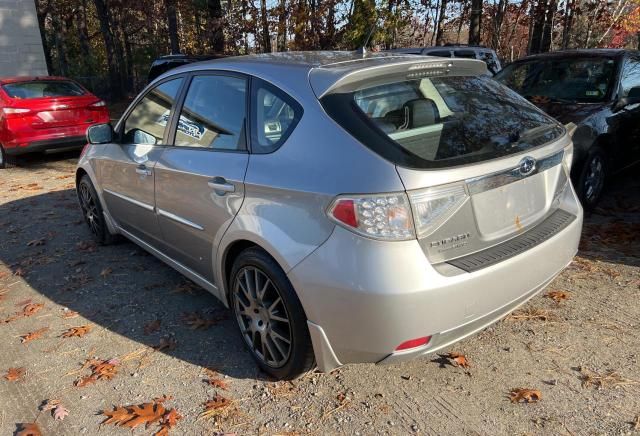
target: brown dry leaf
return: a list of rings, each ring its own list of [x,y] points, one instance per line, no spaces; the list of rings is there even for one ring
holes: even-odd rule
[[[207,380],[207,382],[210,386],[224,390],[228,390],[228,382],[218,378],[212,378]]]
[[[43,436],[38,426],[34,423],[19,423],[18,426],[18,431],[14,434],[17,436]]]
[[[61,334],[63,338],[78,337],[83,337],[83,336],[91,331],[92,327],[91,325],[84,325],[82,326],[74,327],[70,328]]]
[[[449,353],[444,355],[443,357],[445,357],[450,360],[457,366],[464,368],[469,368],[470,364],[468,360],[465,355],[455,352],[451,352]]]
[[[68,310],[64,312],[62,316],[63,319],[70,319],[75,318],[80,314],[77,312],[72,310]]]
[[[23,277],[26,273],[26,272],[23,268],[19,267],[18,268],[14,270],[13,275],[19,277]]]
[[[226,412],[233,403],[233,401],[220,395],[216,395],[213,399],[208,401],[204,404],[205,410],[198,415],[198,420],[207,419],[222,415]]]
[[[205,330],[214,325],[218,324],[222,319],[217,318],[213,318],[209,319],[203,317],[197,312],[183,314],[182,320],[186,324],[193,330],[200,329]]]
[[[279,382],[271,383],[267,385],[267,390],[268,388],[270,394],[275,397],[286,397],[297,394],[297,388],[294,384],[289,381],[285,381],[283,382]]]
[[[515,311],[506,318],[508,320],[531,320],[548,321],[552,318],[549,312],[543,309],[533,308],[526,308]]]
[[[48,399],[43,402],[39,408],[39,409],[43,411],[47,411],[55,409],[57,406],[61,404],[61,401],[57,399]]]
[[[22,378],[24,375],[26,371],[24,367],[21,367],[17,368],[8,368],[7,373],[4,377],[6,380],[11,381],[16,381]]]
[[[160,430],[153,435],[156,436],[168,436],[169,430],[176,426],[178,421],[183,417],[178,413],[176,409],[171,409],[165,413],[165,414],[162,418],[160,425]]]
[[[523,228],[521,221],[519,216],[516,216],[515,219],[515,226],[517,230],[517,231],[521,231]]]
[[[192,295],[197,292],[202,290],[202,288],[194,283],[192,282],[185,282],[180,284],[169,293],[185,293],[191,295]]]
[[[546,294],[545,295],[546,298],[550,298],[558,304],[559,304],[563,301],[569,299],[570,293],[565,291],[551,291]]]
[[[97,246],[95,242],[91,241],[82,241],[76,244],[76,248],[80,251],[88,252],[92,252],[96,250]]]
[[[112,268],[108,267],[106,267],[100,272],[100,276],[104,279],[108,276],[113,272]]]
[[[155,320],[150,322],[144,325],[144,333],[145,335],[149,335],[160,330],[161,325],[161,321],[158,319]]]
[[[21,335],[21,343],[25,344],[29,342],[40,338],[43,334],[49,330],[49,327],[44,327],[42,328],[37,330],[33,332],[23,335]]]
[[[6,319],[4,322],[8,323],[21,318],[25,317],[29,317],[34,315],[41,310],[44,306],[44,304],[34,303],[30,303],[30,300],[27,300],[26,304],[23,308],[21,312],[18,312]]]
[[[539,390],[524,388],[515,388],[510,391],[509,399],[513,403],[517,403],[521,402],[530,403],[541,401],[542,395]]]
[[[153,347],[156,351],[171,351],[175,349],[177,345],[177,341],[173,338],[168,336],[166,337],[161,338],[159,343],[157,346]]]
[[[104,361],[91,359],[86,361],[82,368],[90,367],[92,371],[91,374],[80,379],[75,382],[75,386],[79,387],[83,387],[100,380],[111,380],[117,373],[117,367],[120,363],[114,359]]]
[[[132,429],[144,424],[147,429],[150,425],[163,419],[167,409],[160,403],[151,402],[138,405],[132,405],[123,407],[117,406],[111,411],[104,411],[101,413],[108,417],[100,424],[113,424],[117,426],[123,426]]]

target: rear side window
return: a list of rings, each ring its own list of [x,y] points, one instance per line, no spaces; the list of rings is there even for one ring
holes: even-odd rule
[[[476,55],[475,51],[471,50],[457,50],[453,52],[455,57],[476,59]]]
[[[238,77],[218,75],[202,75],[193,78],[189,87],[179,119],[175,139],[175,146],[183,146],[235,151],[245,149],[246,92],[247,84],[246,79]]]
[[[279,89],[261,80],[254,79],[254,86],[253,95],[255,100],[252,121],[252,153],[271,153],[281,146],[293,131],[302,116],[303,111],[301,106],[291,97]]]
[[[84,89],[72,81],[58,80],[43,80],[41,81],[35,81],[12,83],[3,85],[3,89],[11,98],[24,99],[67,97],[80,96],[85,94]]]
[[[363,86],[355,92],[330,94],[321,100],[328,114],[355,137],[381,155],[399,165],[420,168],[441,168],[488,160],[530,149],[548,143],[564,134],[564,129],[558,123],[511,90],[486,77],[457,76],[404,80],[371,87]]]
[[[429,56],[440,57],[451,57],[451,52],[447,50],[445,51],[431,51],[424,53]]]

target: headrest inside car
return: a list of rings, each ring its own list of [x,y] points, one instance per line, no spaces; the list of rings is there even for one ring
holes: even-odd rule
[[[440,119],[439,112],[437,106],[433,100],[425,98],[419,98],[405,102],[402,109],[404,114],[404,124],[398,129],[410,129],[432,125],[438,123]]]

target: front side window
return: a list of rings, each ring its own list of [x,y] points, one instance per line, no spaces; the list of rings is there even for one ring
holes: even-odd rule
[[[563,134],[564,130],[559,124],[511,90],[486,77],[459,76],[455,77],[438,77],[410,80],[402,79],[392,83],[369,87],[365,86],[353,92],[330,94],[321,100],[330,115],[364,144],[385,157],[401,165],[421,168],[446,167],[487,160],[519,152],[539,146],[555,139]],[[353,107],[350,116],[345,108]]]
[[[254,93],[256,101],[253,125],[252,153],[268,153],[273,151],[280,147],[291,133],[302,116],[302,108],[298,103],[285,93],[269,84],[256,80],[256,84],[254,88]]]
[[[531,101],[583,102],[583,103],[604,101],[610,90],[616,70],[615,60],[611,58],[599,57],[568,57],[554,58],[533,60],[509,65],[495,76],[496,80],[508,86]]]
[[[162,142],[167,125],[169,121],[171,109],[180,89],[183,79],[179,78],[161,83],[150,91],[139,101],[126,120],[124,124],[123,133],[123,143],[128,144],[135,144],[154,145]]]
[[[232,76],[202,75],[193,78],[188,91],[179,117],[175,140],[175,146],[195,147],[222,150],[241,150],[245,148],[245,128],[247,83],[246,79]]]
[[[76,83],[68,80],[39,80],[33,81],[12,83],[3,85],[3,89],[11,98],[22,99],[50,98],[63,97],[69,97],[85,95],[86,93],[83,88]]]

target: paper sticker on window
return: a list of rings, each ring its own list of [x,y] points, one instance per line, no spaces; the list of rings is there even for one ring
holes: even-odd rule
[[[598,92],[600,91],[586,91],[586,96],[594,97],[598,97],[600,93]]]
[[[186,116],[181,115],[179,119],[178,127],[178,131],[186,135],[199,140],[204,136],[206,130],[202,124],[192,121],[185,117]]]

